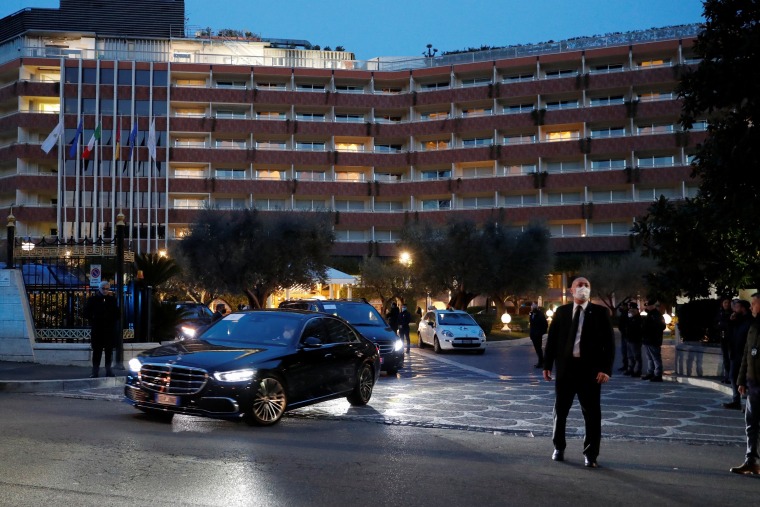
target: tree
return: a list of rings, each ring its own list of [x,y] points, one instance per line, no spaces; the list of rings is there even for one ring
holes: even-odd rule
[[[370,299],[375,298],[380,299],[384,310],[388,309],[392,301],[399,300],[403,303],[408,303],[426,294],[415,286],[415,280],[413,264],[406,266],[394,259],[388,262],[373,256],[364,259],[361,266],[360,286],[355,289],[357,295]]]
[[[216,293],[228,292],[245,294],[251,308],[262,308],[272,293],[279,289],[301,284],[310,285],[318,281],[325,282],[327,262],[334,238],[332,227],[332,216],[326,213],[299,212],[279,213],[262,213],[255,210],[246,210],[225,212],[206,210],[200,214],[197,222],[192,225],[190,233],[180,243],[180,249],[199,284]]]
[[[645,247],[644,253],[654,255],[665,274],[654,282],[666,287],[680,286],[689,296],[707,296],[713,286],[720,292],[731,293],[738,287],[755,287],[760,281],[760,231],[752,221],[760,211],[760,135],[757,127],[760,116],[760,27],[760,3],[754,0],[706,0],[704,4],[705,24],[696,41],[695,52],[702,59],[696,69],[684,72],[678,91],[683,100],[681,123],[686,130],[699,120],[708,121],[708,133],[706,141],[697,147],[693,174],[701,180],[696,198],[674,203],[661,201],[652,206],[637,230]]]
[[[591,281],[592,293],[604,303],[614,314],[617,304],[628,299],[634,299],[640,296],[645,298],[648,294],[647,277],[656,270],[656,262],[650,257],[644,257],[638,252],[632,252],[619,256],[609,256],[588,260],[583,265],[580,272]]]

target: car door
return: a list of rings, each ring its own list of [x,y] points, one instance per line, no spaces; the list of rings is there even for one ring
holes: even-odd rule
[[[325,322],[328,332],[328,343],[325,347],[330,350],[332,363],[332,370],[333,377],[331,382],[334,394],[348,391],[354,387],[359,364],[362,356],[361,350],[362,344],[352,329],[341,320],[333,318],[326,318]]]
[[[435,322],[436,318],[434,312],[427,312],[421,321],[419,327],[418,331],[422,340],[426,344],[433,344],[433,339],[435,332]]]
[[[324,317],[313,317],[305,324],[297,346],[298,350],[287,371],[287,380],[291,397],[291,402],[298,402],[327,396],[333,392],[334,374],[332,370],[334,369],[333,353],[326,344],[329,339]]]

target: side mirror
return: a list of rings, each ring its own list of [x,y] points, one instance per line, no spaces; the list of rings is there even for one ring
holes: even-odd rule
[[[322,346],[322,342],[319,338],[312,336],[310,336],[303,340],[302,344],[304,348],[318,348]]]
[[[427,325],[431,327],[435,327],[435,322],[433,321],[427,321]]]

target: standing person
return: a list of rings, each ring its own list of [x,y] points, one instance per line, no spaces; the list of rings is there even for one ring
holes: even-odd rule
[[[398,333],[402,341],[406,340],[407,353],[411,352],[410,351],[410,324],[412,320],[411,313],[407,310],[407,306],[403,304],[400,312],[398,318]]]
[[[116,297],[110,290],[110,282],[104,281],[100,283],[98,291],[88,298],[84,311],[84,316],[90,320],[91,326],[92,368],[91,378],[98,378],[101,359],[105,353],[104,363],[107,377],[114,377],[111,364],[114,344],[117,331],[117,324],[120,318],[120,314]]]
[[[547,381],[552,380],[551,373],[555,360],[557,364],[555,390],[556,396],[553,413],[553,435],[554,451],[552,457],[553,461],[564,461],[564,452],[566,445],[565,433],[567,416],[577,394],[585,424],[584,452],[584,465],[589,468],[598,468],[597,457],[599,453],[601,437],[601,384],[606,383],[611,376],[615,350],[614,334],[608,310],[604,307],[590,302],[590,283],[585,277],[579,277],[572,281],[571,289],[574,302],[558,307],[549,330],[544,359],[543,377]]]
[[[642,342],[645,347],[647,360],[647,374],[641,377],[642,380],[648,380],[652,382],[662,382],[663,366],[661,354],[661,348],[663,341],[663,332],[666,326],[662,315],[657,308],[658,307],[657,300],[653,298],[649,298],[646,303],[645,308],[647,314],[642,323]]]
[[[225,305],[223,304],[217,304],[216,307],[216,311],[213,313],[212,318],[212,322],[215,322],[223,318],[225,314]]]
[[[738,388],[738,379],[748,334],[752,322],[752,318],[750,314],[750,303],[745,300],[738,300],[734,305],[734,311],[729,340],[730,370],[729,374],[732,390],[732,401],[728,403],[724,403],[723,407],[727,409],[741,409],[741,395]]]
[[[529,315],[529,321],[530,337],[537,355],[537,362],[534,366],[534,368],[543,368],[543,364],[544,360],[542,346],[543,348],[543,336],[546,332],[548,328],[548,323],[543,311],[537,304],[537,302],[533,302],[531,306],[531,311]]]
[[[619,303],[617,308],[618,316],[618,330],[620,331],[621,341],[621,353],[622,365],[617,371],[626,372],[633,369],[628,356],[628,327],[629,305],[626,301]]]
[[[760,474],[758,447],[760,443],[760,321],[760,293],[754,293],[751,297],[751,310],[753,318],[748,331],[745,348],[743,353],[737,381],[740,395],[746,396],[746,408],[745,413],[746,435],[747,442],[746,447],[745,462],[740,466],[730,468],[730,472],[740,474]]]
[[[399,321],[399,310],[397,305],[395,301],[391,303],[391,307],[386,315],[389,324],[394,333],[398,333]]]
[[[628,361],[629,369],[623,374],[637,378],[641,376],[642,370],[642,355],[641,351],[642,341],[642,323],[643,319],[640,314],[638,306],[635,302],[630,302],[628,306],[628,312],[626,321],[628,356]]]
[[[732,310],[730,298],[725,298],[721,300],[720,307],[716,316],[713,327],[715,336],[715,340],[719,342],[721,347],[723,363],[723,383],[730,383],[730,357],[729,340]]]

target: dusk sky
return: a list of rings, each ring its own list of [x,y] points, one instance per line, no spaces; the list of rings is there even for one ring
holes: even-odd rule
[[[381,2],[358,0],[334,0],[327,2],[296,0],[281,2],[253,0],[185,0],[188,26],[216,30],[227,28],[248,31],[270,38],[304,39],[315,45],[334,47],[340,45],[355,53],[357,59],[364,60],[379,56],[419,56],[431,42],[440,52],[466,49],[471,47],[525,44],[692,23],[702,22],[702,0],[531,0],[385,0]],[[59,0],[0,0],[0,18],[26,7],[59,7]]]

